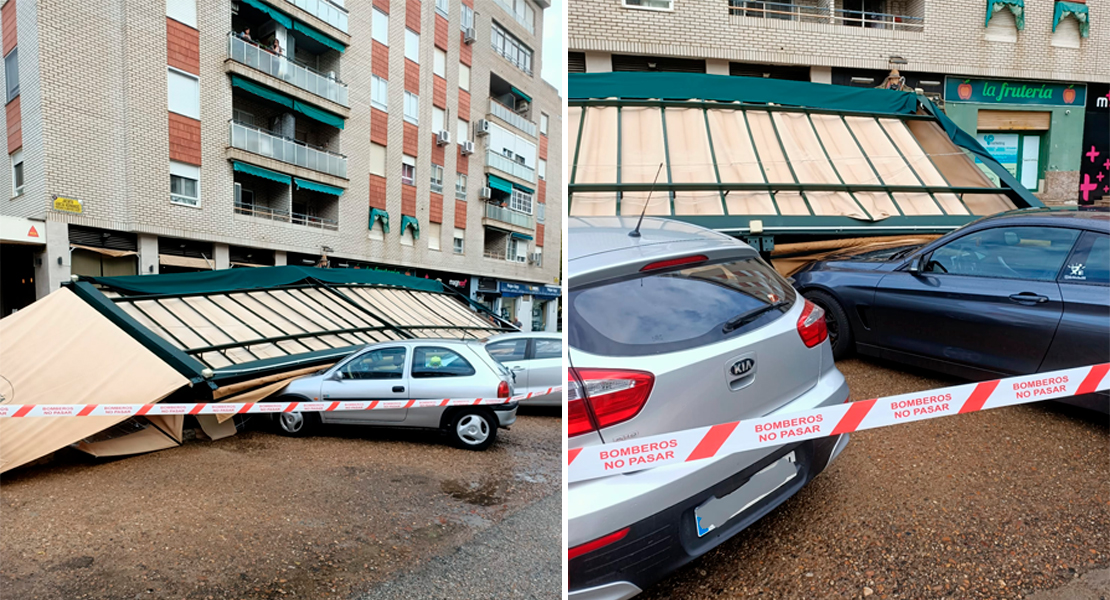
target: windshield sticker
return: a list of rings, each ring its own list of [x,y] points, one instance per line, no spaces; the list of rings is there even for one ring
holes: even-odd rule
[[[1067,280],[1086,280],[1085,269],[1085,265],[1082,263],[1073,264],[1067,265],[1068,273],[1065,274],[1064,279]]]

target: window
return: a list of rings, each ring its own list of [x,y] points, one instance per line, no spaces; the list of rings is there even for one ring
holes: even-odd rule
[[[367,380],[390,379],[402,379],[404,374],[404,365],[407,351],[403,348],[385,348],[371,351],[356,357],[338,369],[340,376],[345,379]]]
[[[546,180],[546,167],[547,161],[544,159],[539,159],[538,161],[537,174],[540,180]]]
[[[528,342],[527,338],[519,338],[492,343],[485,346],[486,351],[498,362],[501,363],[526,360],[526,354]]]
[[[419,35],[411,30],[406,28],[405,31],[405,45],[404,56],[415,63],[419,64]]]
[[[374,7],[372,19],[372,39],[386,46],[389,46],[388,33],[389,18],[388,14]]]
[[[166,0],[167,12],[168,17],[191,27],[197,28],[196,0]]]
[[[494,50],[520,69],[528,74],[532,73],[532,50],[518,40],[494,22],[491,27],[492,33],[492,43]]]
[[[429,223],[427,227],[427,233],[426,237],[428,241],[428,249],[437,251],[441,250],[441,241],[442,225],[438,223]]]
[[[465,201],[467,198],[467,175],[461,173],[457,173],[455,195],[456,199]]]
[[[527,258],[527,242],[525,241],[514,238],[510,238],[507,248],[507,252],[506,259],[510,261],[522,263],[526,262]]]
[[[510,209],[527,214],[532,214],[532,195],[522,191],[514,187],[510,198],[509,207]]]
[[[386,147],[382,145],[371,143],[370,154],[370,174],[386,177],[386,170],[385,166],[386,160]]]
[[[542,135],[548,135],[549,116],[545,113],[541,113],[540,122],[540,126],[539,128]]]
[[[469,140],[469,122],[461,119],[457,123],[457,143],[461,144],[465,141]]]
[[[431,191],[437,193],[442,193],[443,189],[443,166],[432,164],[430,169],[431,175]]]
[[[199,106],[199,78],[178,70],[171,68],[168,71],[168,87],[169,111],[195,119],[200,119]]]
[[[534,359],[541,359],[562,358],[562,354],[561,339],[557,338],[553,339],[544,338],[535,340]]]
[[[388,81],[375,75],[372,75],[371,94],[371,103],[373,107],[383,111],[388,111]]]
[[[464,254],[465,234],[465,229],[456,228],[454,229],[453,244],[453,252],[456,254]]]
[[[189,164],[172,161],[170,163],[171,203],[180,204],[194,207],[199,206],[200,200],[199,180],[200,174],[200,168]]]
[[[441,347],[417,347],[414,352],[413,364],[411,374],[413,378],[427,378],[450,377],[471,376],[476,372],[469,362],[453,350]]]
[[[1105,285],[1110,284],[1110,236],[1093,232],[1085,232],[1076,247],[1075,251],[1067,262],[1058,279],[1059,283],[1089,283]]]
[[[411,92],[405,91],[404,100],[404,120],[415,125],[419,125],[419,120],[418,116],[419,112],[419,97]]]
[[[461,15],[461,29],[465,31],[470,28],[474,28],[474,12],[472,8],[465,5],[460,6],[462,10]]]
[[[460,62],[459,67],[459,88],[469,92],[470,88],[470,76],[471,72],[470,67]]]
[[[239,109],[233,109],[233,120],[239,123],[250,125],[254,126],[254,115],[246,111]]]
[[[20,91],[18,56],[18,47],[15,47],[5,58],[5,74],[7,86],[7,92],[6,101],[9,102],[19,95]]]
[[[446,78],[446,72],[445,74],[447,56],[445,51],[435,47],[434,53],[433,73],[442,78]]]
[[[436,11],[443,15],[444,17],[448,17],[449,4],[449,0],[436,0]]]
[[[1050,281],[1055,280],[1078,235],[1078,230],[1044,227],[997,227],[965,235],[932,252],[925,267],[925,272],[970,276]]]
[[[546,205],[543,203],[535,203],[536,215],[536,221],[539,223],[545,223],[545,209]]]
[[[12,197],[17,197],[23,193],[24,185],[24,173],[23,150],[21,148],[10,155],[12,172]]]
[[[407,155],[402,155],[402,183],[408,185],[415,185],[415,178],[416,174],[415,165],[415,158]]]
[[[650,10],[673,11],[673,0],[622,0],[623,7]]]
[[[444,109],[433,106],[432,113],[432,128],[433,132],[445,131],[445,125],[446,113]]]
[[[543,246],[535,246],[535,265],[538,267],[542,267],[543,263]],[[538,305],[538,302],[535,304]]]

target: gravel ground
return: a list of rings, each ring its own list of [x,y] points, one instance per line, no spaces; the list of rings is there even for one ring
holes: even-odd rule
[[[998,409],[852,434],[851,443],[830,468],[766,518],[651,589],[643,599],[750,598],[997,599],[1061,600],[1110,598],[1105,570],[1110,564],[1110,428],[1105,417],[1046,403]],[[958,381],[855,358],[838,364],[850,383],[853,401],[958,384]]]
[[[446,446],[434,433],[331,426],[318,437],[297,440],[253,429],[217,442],[188,442],[180,448],[108,462],[95,462],[71,455],[47,465],[7,473],[0,489],[0,597],[27,599],[98,599],[167,598],[200,599],[352,598],[407,572],[431,569],[444,554],[488,556],[491,541],[512,545],[515,532],[535,539],[520,547],[537,553],[524,561],[531,572],[542,571],[545,561],[559,569],[559,551],[540,553],[541,542],[560,539],[559,521],[542,520],[523,530],[497,526],[539,502],[548,511],[553,497],[557,509],[560,496],[561,421],[553,410],[530,409],[486,452],[470,452]],[[470,590],[497,589],[499,598],[540,597],[538,590],[509,591],[520,582],[514,574],[473,570],[474,579],[462,578]]]

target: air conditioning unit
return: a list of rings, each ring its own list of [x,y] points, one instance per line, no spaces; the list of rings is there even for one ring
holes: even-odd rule
[[[464,30],[464,38],[463,40],[465,44],[473,44],[476,40],[476,33],[474,27],[470,27]]]
[[[436,137],[436,141],[438,146],[442,146],[450,144],[450,135],[449,131],[443,130],[437,132]]]
[[[461,147],[461,153],[464,155],[470,155],[474,153],[475,149],[474,142],[469,140],[465,140],[460,143]]]
[[[536,252],[529,254],[529,263],[534,264],[538,266],[542,266],[542,253]]]
[[[477,120],[475,131],[475,135],[488,135],[490,131],[490,121],[483,119]]]
[[[519,100],[516,105],[515,112],[519,114],[524,114],[528,112],[530,108],[530,103],[523,100]]]
[[[491,199],[492,195],[492,191],[490,187],[486,186],[481,188],[479,198],[482,200],[487,200]]]

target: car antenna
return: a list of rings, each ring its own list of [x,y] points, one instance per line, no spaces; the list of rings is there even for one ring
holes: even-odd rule
[[[629,233],[629,237],[637,238],[641,237],[639,230],[647,208],[650,201],[650,197],[657,181],[663,165],[662,161],[657,169],[657,173],[650,189],[649,190],[649,194],[646,200],[642,211],[636,226],[634,230]]]

